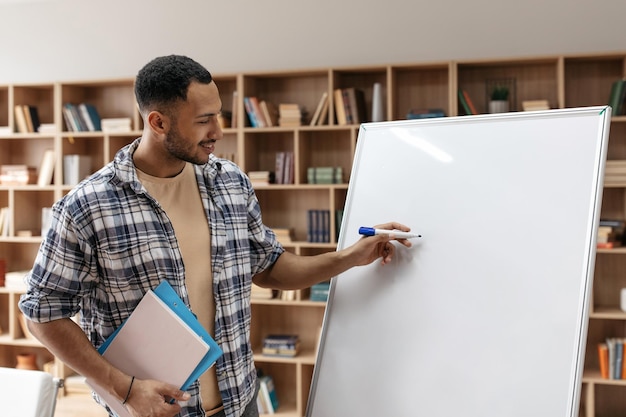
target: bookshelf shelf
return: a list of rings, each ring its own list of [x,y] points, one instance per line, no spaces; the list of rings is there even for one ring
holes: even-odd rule
[[[607,104],[612,83],[626,76],[626,51],[583,55],[561,55],[499,59],[403,63],[357,67],[228,74],[216,74],[214,78],[220,91],[224,113],[237,113],[232,125],[223,129],[223,139],[217,143],[216,155],[234,160],[245,171],[274,170],[277,152],[289,151],[294,153],[294,184],[275,184],[255,187],[267,226],[293,228],[293,241],[285,244],[287,250],[304,255],[313,255],[336,250],[339,213],[345,203],[359,128],[358,124],[339,125],[336,120],[334,90],[354,87],[363,91],[367,119],[371,116],[374,83],[382,85],[384,121],[404,119],[410,109],[440,108],[449,116],[462,115],[457,94],[459,88],[467,91],[479,113],[487,112],[487,82],[500,79],[515,80],[515,95],[511,103],[511,110],[521,110],[523,100],[547,100],[551,108],[577,107]],[[114,158],[116,151],[141,135],[142,123],[135,105],[132,79],[101,80],[0,85],[0,131],[0,165],[21,164],[40,167],[45,149],[55,150],[55,168],[52,184],[41,187],[33,184],[20,186],[0,185],[0,207],[9,207],[15,218],[9,236],[0,236],[0,259],[6,260],[8,272],[30,269],[40,243],[41,211],[70,191],[73,186],[63,184],[62,156],[73,154],[91,157],[90,173]],[[317,345],[326,303],[309,301],[309,289],[298,292],[294,301],[252,299],[252,346],[260,347],[264,335],[271,333],[298,333],[303,348],[296,358],[278,358],[261,355],[259,347],[254,357],[258,367],[273,376],[281,405],[277,416],[304,416],[314,367]],[[626,285],[626,248],[598,249],[580,411],[587,417],[618,415],[626,406],[626,382],[600,379],[596,344],[608,337],[626,337],[626,314],[619,309],[618,290]],[[17,320],[19,291],[0,287],[0,366],[13,366],[15,354],[33,350],[46,361],[53,357],[35,341],[23,337]],[[304,110],[302,126],[252,128],[245,111],[244,98],[253,96],[273,104],[294,103]],[[93,103],[102,118],[129,118],[132,130],[126,132],[69,132],[63,116],[63,104]],[[626,220],[626,186],[626,181],[605,185],[601,216]],[[50,133],[16,133],[15,105],[36,106],[41,122],[53,125],[57,130]],[[330,210],[330,243],[307,242],[307,212],[311,209]],[[612,118],[608,160],[626,161],[626,115],[617,115]],[[307,168],[324,167],[342,167],[343,177],[339,184],[308,184]],[[309,122],[324,93],[328,94],[329,112],[322,125],[309,126]],[[61,363],[55,370],[61,378],[73,372]],[[17,230],[33,230],[31,237],[17,237]]]

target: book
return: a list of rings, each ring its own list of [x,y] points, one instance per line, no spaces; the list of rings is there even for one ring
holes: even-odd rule
[[[24,185],[36,183],[37,176],[36,172],[36,168],[23,164],[18,164],[14,165],[0,165],[0,185]]]
[[[119,118],[101,118],[101,127],[103,132],[114,133],[126,133],[131,131],[131,119],[128,117],[123,117]]]
[[[320,99],[312,117],[310,122],[310,126],[314,126],[317,125],[321,115],[324,108],[327,104],[328,100],[328,92],[324,91]]]
[[[346,124],[350,125],[351,124],[355,123],[354,115],[352,113],[350,105],[350,100],[349,96],[348,91],[347,89],[341,89],[342,101],[343,103],[345,116],[346,120]]]
[[[316,125],[320,126],[326,124],[327,122],[329,106],[330,106],[328,97],[327,97],[323,104],[319,117],[318,117]]]
[[[244,107],[251,127],[257,128],[258,127],[264,127],[259,120],[255,111],[254,107],[252,103],[251,97],[244,97]]]
[[[283,184],[285,168],[286,153],[282,151],[276,152],[275,161],[275,184]]]
[[[274,292],[275,291],[270,288],[264,288],[257,285],[253,283],[251,289],[251,298],[254,299],[270,299],[274,298]]]
[[[239,115],[238,104],[238,94],[236,90],[234,90],[232,96],[231,127],[235,128],[238,127],[238,119]]]
[[[613,82],[611,88],[609,98],[608,105],[612,107],[612,116],[616,116],[621,114],[623,107],[624,97],[626,93],[626,79],[621,79]]]
[[[222,351],[209,334],[202,327],[193,314],[186,306],[167,281],[162,281],[157,288],[148,291],[130,316],[105,342],[98,350],[112,364],[126,373],[141,379],[153,379],[179,386],[184,391],[222,355]],[[119,400],[88,378],[85,382],[121,417],[129,417],[130,413]]]
[[[102,130],[101,123],[101,119],[97,110],[95,106],[87,103],[79,103],[78,107],[81,117],[84,121],[88,131],[98,131]]]
[[[462,89],[458,89],[458,95],[459,103],[461,106],[463,110],[465,115],[473,115],[472,110],[466,100]]]
[[[479,114],[469,94],[466,90],[462,90],[462,93],[465,100],[470,110],[472,115],[476,115]]]
[[[444,117],[446,114],[444,110],[440,108],[427,108],[425,109],[410,109],[406,116],[407,120],[431,118]]]
[[[606,343],[599,343],[597,347],[598,349],[598,355],[599,365],[601,377],[605,379],[609,379],[609,366],[608,347]]]
[[[44,151],[41,164],[39,168],[38,178],[37,183],[38,186],[43,187],[51,184],[52,181],[55,163],[55,153],[53,149],[49,149]]]
[[[15,105],[14,110],[15,121],[16,133],[28,133],[29,131],[26,118],[24,111],[23,106],[19,105]]]
[[[26,122],[27,128],[27,133],[31,133],[35,132],[35,130],[31,114],[30,109],[28,105],[23,105],[22,107]]]
[[[282,228],[278,227],[276,228],[272,228],[272,229],[276,236],[279,242],[283,243],[291,243],[293,240],[294,233],[294,229],[292,228],[286,228],[288,227]]]
[[[276,107],[273,103],[263,100],[260,103],[261,111],[265,120],[267,127],[273,127],[278,125],[278,111]]]
[[[253,112],[258,124],[258,127],[268,127],[268,123],[261,109],[260,103],[257,97],[253,96],[249,98],[249,99]]]
[[[549,110],[549,105],[548,100],[526,100],[522,101],[522,107],[523,111],[532,111]]]
[[[351,87],[345,89],[346,94],[348,98],[348,105],[349,111],[351,118],[353,124],[359,124],[364,122],[367,120],[366,107],[364,92],[360,89]]]
[[[285,155],[283,175],[283,184],[294,184],[294,153],[291,151],[285,151]]]
[[[302,112],[298,104],[292,103],[280,103],[278,109],[279,118],[278,121],[278,125],[282,127],[296,127],[301,126]]]
[[[334,104],[337,122],[338,125],[346,125],[347,121],[344,104],[343,95],[341,89],[334,89]]]
[[[271,414],[275,414],[279,406],[278,399],[272,376],[267,375],[263,375],[259,377],[259,394],[262,398],[263,407],[265,408],[265,413]]]
[[[307,182],[310,184],[339,184],[343,183],[343,172],[342,167],[307,167]]]
[[[91,157],[86,155],[71,154],[73,155],[64,155],[63,160],[63,184],[72,186],[76,185],[91,174]]]

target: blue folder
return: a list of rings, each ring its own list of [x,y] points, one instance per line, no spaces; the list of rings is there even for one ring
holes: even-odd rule
[[[207,353],[202,360],[191,374],[185,383],[181,386],[181,390],[185,390],[207,370],[212,366],[223,353],[215,341],[199,322],[194,314],[188,308],[168,282],[163,280],[153,291],[158,297],[200,337],[205,341],[209,348]],[[104,353],[112,341],[123,326],[123,324],[115,330],[100,347],[98,350],[100,354]]]

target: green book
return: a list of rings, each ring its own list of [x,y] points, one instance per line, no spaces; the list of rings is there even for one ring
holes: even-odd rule
[[[459,102],[461,105],[465,113],[465,115],[472,115],[472,112],[466,100],[465,99],[463,92],[460,88],[458,91],[458,96]]]
[[[615,116],[621,114],[622,108],[622,104],[624,100],[624,96],[626,92],[626,80],[621,79],[616,81],[612,84],[609,100],[609,105],[612,109],[612,115]]]

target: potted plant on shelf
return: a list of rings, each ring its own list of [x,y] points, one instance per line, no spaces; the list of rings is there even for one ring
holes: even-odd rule
[[[508,99],[509,95],[509,91],[508,87],[502,86],[496,86],[491,93],[489,105],[489,112],[492,113],[509,112],[509,103]]]

